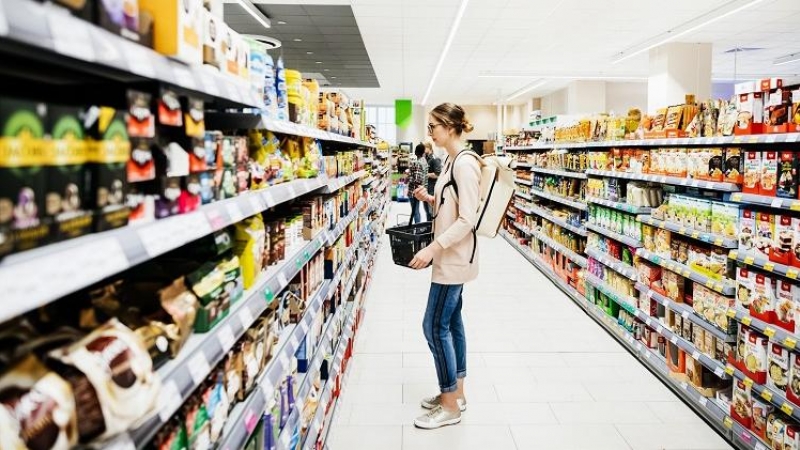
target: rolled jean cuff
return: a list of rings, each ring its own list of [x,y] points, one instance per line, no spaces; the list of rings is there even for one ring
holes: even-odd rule
[[[442,394],[443,393],[449,393],[456,392],[457,390],[457,383],[452,384],[454,385],[444,388],[440,388]]]
[[[462,372],[458,372],[457,375],[457,379],[465,379],[467,375],[466,371]]]

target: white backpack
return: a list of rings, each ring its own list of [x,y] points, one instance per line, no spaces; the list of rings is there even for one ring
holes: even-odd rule
[[[450,179],[443,187],[451,186],[454,190],[457,198],[458,194],[458,188],[453,175],[457,158],[463,154],[468,154],[478,159],[481,165],[481,177],[479,191],[480,197],[478,209],[478,219],[473,232],[474,245],[477,246],[477,235],[493,238],[497,235],[500,226],[513,196],[515,188],[515,172],[512,167],[513,159],[509,156],[502,156],[491,154],[482,156],[471,150],[463,150],[454,157],[453,168],[450,173]],[[470,263],[474,258],[474,251]]]

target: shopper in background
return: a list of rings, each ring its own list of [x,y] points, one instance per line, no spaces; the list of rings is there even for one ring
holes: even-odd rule
[[[441,159],[434,154],[432,145],[429,141],[424,143],[425,149],[425,153],[428,165],[427,184],[427,191],[429,195],[433,195],[437,180],[441,172],[442,166]],[[433,216],[433,206],[427,202],[423,202],[424,207],[428,220],[432,220]]]
[[[419,270],[433,263],[432,280],[423,325],[425,336],[434,359],[441,395],[423,399],[421,405],[430,411],[414,420],[415,426],[426,429],[434,429],[461,422],[461,414],[466,408],[464,381],[466,374],[466,339],[461,313],[463,301],[462,295],[464,283],[474,280],[478,274],[477,242],[472,235],[476,223],[479,203],[480,163],[471,152],[460,153],[466,147],[461,138],[462,132],[470,132],[473,128],[461,107],[450,103],[444,103],[432,110],[429,117],[428,132],[435,145],[448,151],[444,167],[436,183],[433,197],[427,193],[426,187],[419,187],[413,193],[416,198],[434,206],[434,241],[417,253],[409,266]]]
[[[425,146],[422,144],[418,144],[415,149],[416,160],[411,165],[409,180],[409,193],[414,192],[414,190],[420,187],[425,187],[427,183],[428,165],[425,156]],[[420,213],[420,201],[413,196],[410,197],[411,212],[411,217],[409,225],[421,222]]]

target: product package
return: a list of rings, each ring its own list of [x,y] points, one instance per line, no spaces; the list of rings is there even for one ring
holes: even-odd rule
[[[772,197],[776,196],[778,184],[778,170],[779,172],[778,152],[772,151],[765,151],[762,156],[762,171],[759,191],[760,195],[768,196]]]
[[[736,309],[749,312],[752,302],[755,286],[755,278],[756,274],[754,272],[750,272],[745,266],[737,268],[737,278]]]
[[[761,153],[754,151],[747,151],[744,155],[744,168],[743,185],[742,189],[744,193],[760,194],[760,187],[762,168],[762,162]]]
[[[756,212],[748,209],[740,209],[740,225],[738,250],[743,253],[748,253],[755,248],[756,234]]]
[[[756,273],[754,280],[752,300],[750,307],[750,314],[754,317],[767,323],[773,323],[775,320],[775,293],[776,279],[761,273]]]
[[[797,333],[796,327],[798,311],[800,307],[800,286],[786,280],[777,280],[777,287],[776,296],[775,319],[774,323],[784,329],[792,333]]]
[[[790,358],[789,381],[788,389],[786,390],[787,399],[794,404],[800,404],[800,354],[791,351]]]
[[[203,7],[202,0],[138,0],[140,12],[154,22],[153,42],[155,50],[167,56],[175,58],[189,65],[199,65],[203,63]]]
[[[790,353],[787,349],[776,343],[770,343],[768,356],[769,366],[767,381],[767,386],[779,392],[785,392],[789,383]]]
[[[781,151],[779,154],[779,162],[778,183],[776,195],[782,198],[796,199],[798,196],[798,166],[797,154],[792,151]]]
[[[127,175],[126,168],[130,155],[131,149],[123,112],[108,108],[93,107],[88,110],[84,118],[84,125],[89,136],[87,164],[88,179],[87,184],[89,191],[87,195],[88,206],[94,211],[94,231],[98,232],[121,227],[127,224],[130,213],[130,209],[125,200],[125,193],[127,189]]]
[[[791,254],[794,247],[794,218],[789,215],[777,215],[775,222],[775,230],[774,239],[770,251],[769,258],[771,261],[786,265],[791,264]]]
[[[51,352],[50,357],[62,365],[61,374],[69,383],[76,398],[78,425],[81,442],[87,442],[95,438],[111,436],[126,430],[155,407],[160,389],[159,379],[154,373],[150,356],[135,334],[114,319],[80,340],[66,347]]]
[[[772,247],[775,233],[775,216],[769,213],[759,212],[756,217],[756,232],[754,246],[755,249],[759,254],[768,258]]]
[[[750,387],[740,380],[734,380],[733,387],[733,395],[730,413],[732,418],[748,429],[752,427],[752,413],[753,399],[751,389]]]

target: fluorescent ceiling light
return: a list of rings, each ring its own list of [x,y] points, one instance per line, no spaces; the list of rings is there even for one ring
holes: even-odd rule
[[[262,25],[266,28],[271,28],[271,23],[269,19],[259,10],[254,6],[251,0],[235,0],[238,4]]]
[[[774,65],[778,66],[779,65],[783,65],[792,63],[800,61],[800,53],[795,53],[776,59],[773,64]]]
[[[547,80],[541,80],[537,82],[524,88],[523,88],[505,99],[505,102],[508,102],[522,95],[532,91],[542,86],[547,83]]]
[[[742,0],[737,0],[726,4],[710,12],[690,21],[685,23],[658,36],[652,39],[658,39],[655,43],[649,44],[645,44],[640,48],[636,50],[629,49],[618,54],[616,59],[611,64],[616,64],[674,40],[693,32],[727,17],[754,6],[765,0],[746,0],[746,3],[730,9],[730,4],[737,4],[742,2]],[[694,25],[690,25],[697,21],[701,22]],[[659,39],[659,36],[666,36]]]
[[[525,78],[548,79],[564,79],[587,80],[646,80],[649,78],[645,76],[598,75],[553,75],[535,74],[491,73],[483,73],[478,75],[478,78]]]
[[[470,0],[462,0],[447,39],[428,86],[425,94],[422,100],[422,105],[426,105],[434,84],[442,67],[444,61],[453,41],[459,27],[469,1]]]

